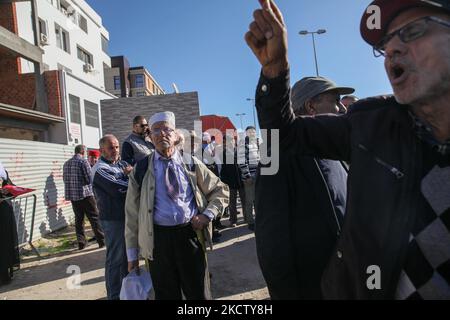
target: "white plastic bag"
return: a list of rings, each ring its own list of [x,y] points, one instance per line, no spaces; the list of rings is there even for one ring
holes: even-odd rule
[[[120,295],[120,300],[148,300],[150,296],[152,289],[152,282],[150,274],[145,268],[140,268],[140,273],[138,276],[135,269],[131,272],[123,279],[122,284]]]

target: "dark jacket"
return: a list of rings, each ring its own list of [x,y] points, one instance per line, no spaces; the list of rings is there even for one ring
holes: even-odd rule
[[[151,151],[155,149],[154,145],[152,143],[141,136],[133,132],[124,141],[122,146],[121,159],[129,164],[133,166],[139,161],[149,155]]]
[[[117,163],[113,164],[104,158],[102,156],[92,169],[93,188],[99,211],[100,220],[117,221],[125,221],[125,203],[128,186],[128,176],[124,174],[123,169],[129,165],[124,161],[118,161]]]
[[[241,178],[241,173],[239,167],[237,163],[237,155],[236,150],[230,152],[228,149],[223,152],[223,159],[221,167],[220,177],[222,181],[228,185],[230,189],[240,189],[243,185]],[[228,163],[227,158],[232,159],[233,163]]]
[[[20,261],[18,243],[17,225],[15,220],[15,216],[13,206],[9,200],[1,200],[4,197],[0,193],[0,270],[0,285],[8,283],[13,273],[13,269],[20,266]],[[5,170],[7,177],[0,187],[7,185],[14,185],[10,179],[7,171]],[[9,196],[5,197],[9,199]]]
[[[279,171],[274,175],[259,175],[256,184],[256,240],[258,259],[272,299],[322,299],[320,286],[322,274],[328,262],[337,240],[342,224],[345,209],[346,187],[346,173],[340,162],[316,159],[283,152],[280,156],[280,162]]]
[[[342,116],[319,116],[312,118],[295,118],[290,106],[289,75],[285,74],[275,79],[269,80],[261,77],[257,90],[256,101],[261,128],[271,129],[280,128],[281,149],[301,154],[346,161],[351,163],[348,179],[348,191],[347,206],[343,230],[322,280],[322,287],[325,298],[336,299],[393,299],[397,287],[400,273],[405,261],[410,233],[419,206],[422,163],[422,146],[414,131],[413,123],[407,108],[396,103],[393,97],[372,98],[358,102],[360,107],[354,107],[355,111]],[[367,269],[375,264],[381,271],[381,290],[369,290],[366,282],[370,276]]]

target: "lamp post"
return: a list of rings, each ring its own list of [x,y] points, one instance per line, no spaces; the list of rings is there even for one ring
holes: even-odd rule
[[[246,113],[238,113],[235,115],[240,117],[241,127],[242,131],[243,129],[243,124],[242,117],[246,115]]]
[[[256,130],[256,122],[255,109],[256,107],[254,101],[255,103],[255,99],[249,98],[248,98],[245,100],[252,102],[252,108],[253,116],[254,126]]]
[[[324,29],[319,29],[319,30],[312,32],[305,30],[299,32],[300,35],[306,35],[310,34],[312,35],[314,54],[316,71],[316,75],[319,76],[319,71],[318,67],[316,50],[315,43],[315,34],[322,34],[326,33],[326,30]]]

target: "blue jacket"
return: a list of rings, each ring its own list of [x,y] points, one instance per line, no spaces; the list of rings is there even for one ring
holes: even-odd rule
[[[96,198],[99,211],[100,219],[103,220],[125,221],[125,211],[124,213],[126,195],[128,186],[128,176],[124,174],[123,169],[127,167],[128,163],[124,161],[119,161],[114,164],[102,157],[100,159],[92,169],[93,185],[94,193]]]

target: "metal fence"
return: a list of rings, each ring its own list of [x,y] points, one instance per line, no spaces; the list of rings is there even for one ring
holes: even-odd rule
[[[6,139],[0,138],[0,160],[8,172],[13,183],[19,186],[36,189],[33,193],[14,199],[13,205],[18,227],[19,244],[23,245],[31,240],[37,240],[46,234],[64,227],[73,222],[74,216],[70,202],[64,199],[64,184],[62,178],[62,166],[73,154],[73,147],[65,145],[54,144],[21,140]]]

